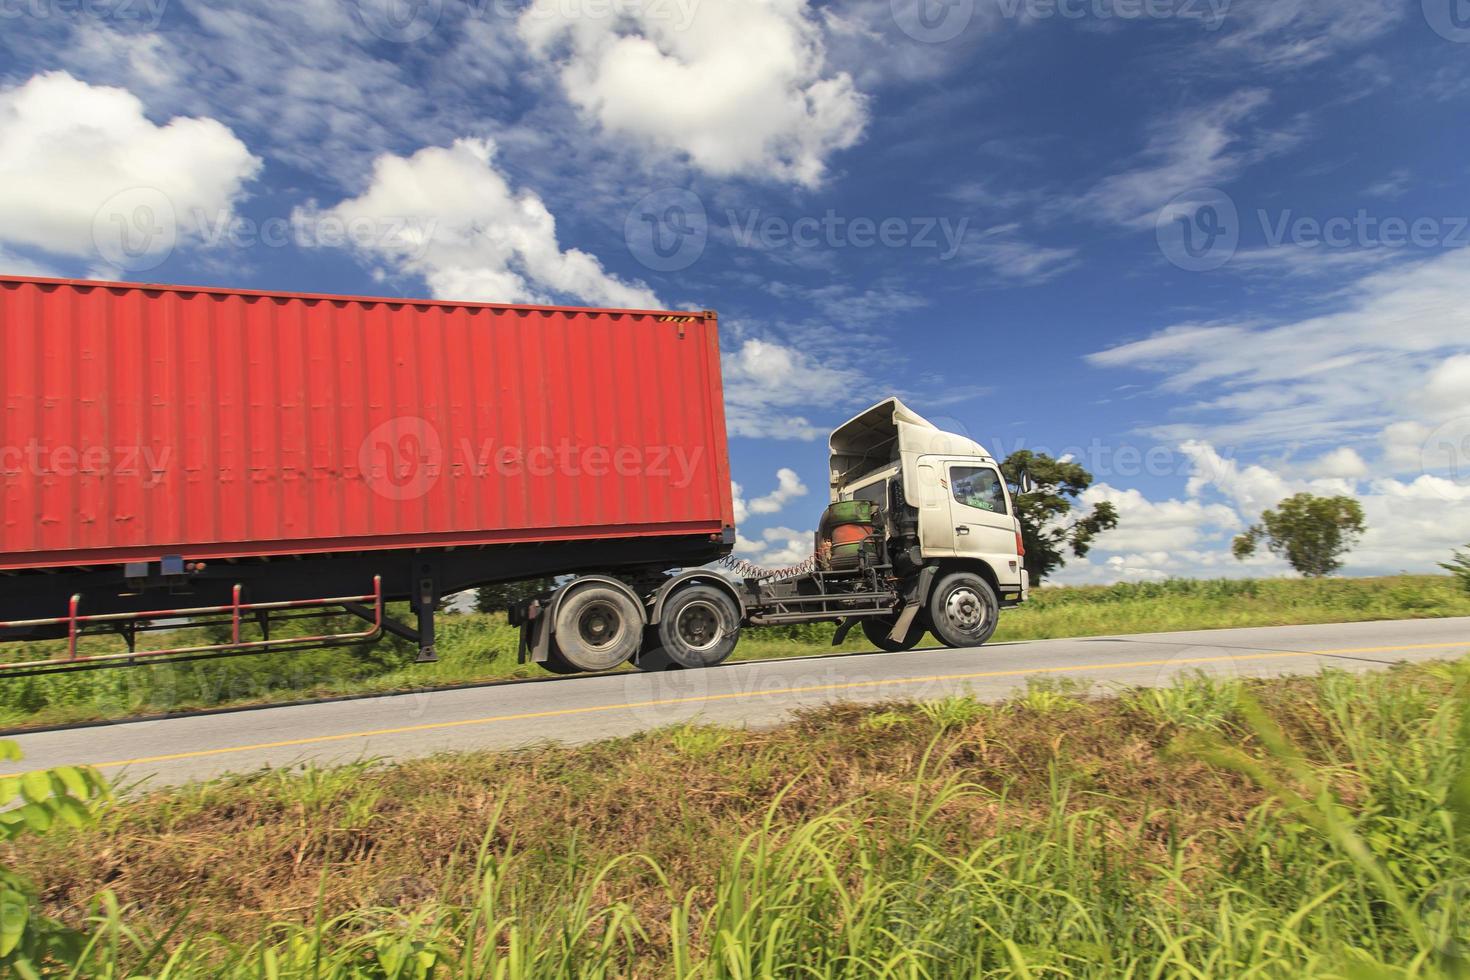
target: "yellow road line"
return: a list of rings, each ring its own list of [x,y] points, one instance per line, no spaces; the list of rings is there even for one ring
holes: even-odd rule
[[[184,752],[93,764],[96,769],[105,769],[348,740],[518,721],[694,703],[773,697],[786,695],[941,682],[1176,665],[1188,665],[1286,658],[1362,654],[1457,648],[1470,648],[1470,641],[1460,642],[1310,651],[1282,651],[1232,655],[1045,667],[846,682],[745,692],[735,692],[548,710],[309,737],[256,744]]]

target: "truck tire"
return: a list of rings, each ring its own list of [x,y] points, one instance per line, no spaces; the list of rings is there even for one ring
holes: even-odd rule
[[[626,662],[637,652],[643,632],[644,621],[641,608],[622,591],[605,585],[591,584],[580,588],[574,587],[558,604],[555,622],[555,652],[562,663],[579,671],[590,672],[610,670]]]
[[[675,592],[665,603],[658,626],[656,647],[640,654],[638,666],[645,670],[710,667],[720,664],[729,657],[737,645],[741,626],[739,608],[724,591],[712,586],[694,585]]]
[[[890,639],[889,635],[897,621],[897,616],[887,617],[864,618],[861,623],[862,630],[868,641],[880,650],[887,652],[901,652],[913,649],[922,639],[926,631],[925,626],[921,621],[921,617],[916,617],[902,642],[896,643]]]
[[[935,586],[929,601],[929,624],[936,637],[948,647],[974,647],[982,645],[992,636],[998,624],[999,606],[994,589],[981,577],[975,574],[962,572],[946,576]]]

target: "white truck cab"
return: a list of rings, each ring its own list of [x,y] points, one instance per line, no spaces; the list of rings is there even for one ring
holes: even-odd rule
[[[999,464],[982,445],[966,436],[942,430],[892,397],[863,412],[834,430],[830,439],[831,501],[866,499],[879,503],[891,517],[890,535],[901,536],[906,507],[916,511],[917,523],[915,565],[967,566],[986,569],[1003,606],[1026,600],[1030,579],[1025,569],[1020,522]]]

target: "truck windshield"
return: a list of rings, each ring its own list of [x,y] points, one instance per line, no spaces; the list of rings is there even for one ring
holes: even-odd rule
[[[954,499],[962,505],[1000,514],[1007,514],[1006,496],[998,472],[990,467],[975,467],[955,466],[950,468],[950,480]]]

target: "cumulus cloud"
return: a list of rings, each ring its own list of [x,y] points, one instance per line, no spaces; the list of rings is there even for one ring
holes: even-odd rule
[[[813,424],[803,415],[791,413],[798,406],[842,404],[849,401],[854,391],[861,392],[864,379],[859,372],[817,360],[798,350],[771,340],[747,339],[739,348],[725,353],[722,358],[728,431],[733,436],[811,440],[826,436],[826,429]]]
[[[614,4],[615,12],[551,0],[535,0],[518,21],[520,34],[531,52],[555,65],[563,91],[578,109],[608,132],[686,156],[695,167],[717,176],[753,176],[812,186],[821,182],[831,153],[855,144],[866,126],[867,104],[847,73],[828,71],[821,30],[805,0],[753,3],[740,0],[705,0],[692,4]]]
[[[607,272],[596,257],[577,248],[562,249],[557,240],[555,219],[535,191],[514,189],[494,165],[495,144],[488,140],[460,139],[449,147],[428,147],[407,158],[385,153],[376,160],[367,191],[324,211],[302,209],[295,220],[312,224],[330,216],[357,230],[350,237],[358,253],[391,273],[423,276],[435,297],[493,302],[549,303],[565,296],[591,304],[625,308],[657,308],[661,303],[642,282],[628,283]]]
[[[812,556],[814,537],[813,531],[799,531],[784,527],[774,527],[763,530],[759,539],[737,538],[735,553],[747,556],[750,560],[766,568],[773,570],[797,564]]]
[[[1402,263],[1368,274],[1338,293],[1333,310],[1281,323],[1229,322],[1175,324],[1140,340],[1108,348],[1087,358],[1096,366],[1156,373],[1164,392],[1197,396],[1182,409],[1196,419],[1149,430],[1166,441],[1205,439],[1216,445],[1250,445],[1260,449],[1313,446],[1326,452],[1350,443],[1360,452],[1378,443],[1388,448],[1381,460],[1402,475],[1420,466],[1412,439],[1470,411],[1470,356],[1463,354],[1470,332],[1470,249],[1456,249],[1416,263]]]
[[[90,85],[63,71],[36,75],[21,85],[0,90],[0,211],[7,217],[0,229],[0,244],[116,264],[132,256],[156,265],[174,244],[203,236],[207,228],[228,217],[262,164],[230,129],[212,118],[175,118],[160,126],[147,118],[142,101],[125,89]]]
[[[1294,475],[1262,463],[1244,464],[1225,458],[1210,444],[1196,442],[1180,447],[1195,464],[1184,497],[1155,501],[1136,490],[1119,490],[1100,483],[1083,494],[1085,505],[1108,499],[1120,510],[1120,527],[1098,536],[1087,559],[1071,559],[1053,581],[1064,584],[1175,577],[1241,577],[1294,574],[1287,563],[1263,551],[1241,563],[1228,550],[1233,536],[1287,496],[1300,492],[1353,495],[1363,507],[1367,530],[1358,545],[1345,556],[1345,574],[1367,575],[1440,571],[1436,565],[1470,540],[1470,474],[1459,480],[1427,474],[1408,480],[1385,477],[1370,478],[1344,471],[1355,469],[1346,455],[1325,454],[1324,475]]]
[[[789,501],[807,495],[808,489],[794,470],[782,467],[777,472],[778,486],[768,494],[750,501],[748,506],[751,514],[773,514],[782,510]]]

